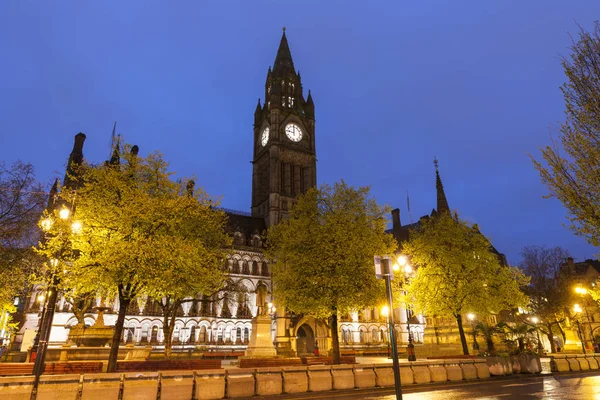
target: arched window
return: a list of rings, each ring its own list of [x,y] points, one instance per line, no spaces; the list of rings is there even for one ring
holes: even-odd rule
[[[365,331],[361,329],[359,332],[359,342],[360,344],[364,344],[365,342]]]
[[[259,236],[255,235],[252,239],[252,246],[255,247],[260,247],[261,245],[261,240]]]
[[[244,329],[243,343],[248,343],[249,339],[249,329],[247,328]]]
[[[191,328],[190,335],[188,342],[191,343],[195,343],[196,341],[196,331],[197,327],[196,326],[192,326]]]
[[[243,246],[245,243],[244,237],[240,232],[236,232],[234,235],[234,244],[238,246]]]
[[[266,262],[262,262],[261,271],[262,276],[268,276],[269,274],[268,268],[268,264]]]
[[[379,341],[379,334],[377,329],[375,328],[373,328],[371,332],[371,342],[374,343],[378,343]]]
[[[253,261],[252,264],[252,274],[254,275],[258,275],[259,273],[258,263],[257,261]]]
[[[232,261],[232,265],[231,272],[234,274],[238,274],[239,272],[239,261],[237,259],[233,259]]]
[[[242,266],[242,274],[244,274],[248,275],[250,273],[249,269],[248,262],[247,260],[244,260]]]
[[[236,342],[237,344],[241,344],[243,341],[242,337],[242,333],[241,328],[238,327],[236,331]]]
[[[206,343],[207,341],[207,331],[205,326],[202,326],[199,333],[198,340],[199,343]]]
[[[351,334],[351,330],[347,328],[343,328],[342,331],[342,340],[344,344],[347,344],[352,342]]]

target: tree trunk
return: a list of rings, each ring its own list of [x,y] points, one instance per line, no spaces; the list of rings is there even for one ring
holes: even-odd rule
[[[469,350],[465,334],[461,315],[455,315],[459,331],[461,343],[462,344],[463,352],[464,355],[469,355]]]
[[[119,297],[119,310],[110,350],[108,363],[107,372],[116,372],[117,366],[117,361],[121,338],[123,332],[125,316],[126,316],[127,309],[131,301],[131,297],[129,293],[125,294],[126,291],[122,284],[118,286]]]
[[[518,340],[518,345],[519,351],[520,353],[524,352],[525,347],[524,338],[522,337],[520,337],[516,340]]]
[[[495,348],[492,335],[487,335],[486,338],[487,349],[488,353],[493,354],[495,353]]]
[[[555,342],[553,337],[552,324],[550,323],[547,324],[548,332],[547,334],[546,334],[551,346],[551,353],[556,353],[556,347]]]
[[[338,321],[337,308],[333,306],[333,312],[331,316],[331,322],[332,340],[333,360],[333,364],[337,365],[340,364],[340,350],[338,330]]]
[[[173,334],[177,311],[180,304],[180,302],[175,302],[171,304],[169,299],[167,299],[167,303],[163,308],[163,321],[164,349],[164,354],[166,359],[170,359],[172,354]]]

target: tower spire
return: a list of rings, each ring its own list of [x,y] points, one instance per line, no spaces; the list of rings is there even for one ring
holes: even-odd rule
[[[438,161],[436,157],[434,157],[434,163],[436,174],[436,181],[437,203],[437,213],[440,214],[446,212],[450,212],[448,203],[440,176],[439,172],[439,168]]]
[[[290,73],[295,73],[295,70],[285,31],[287,30],[284,27],[279,47],[277,53],[272,72],[277,76],[284,76]]]

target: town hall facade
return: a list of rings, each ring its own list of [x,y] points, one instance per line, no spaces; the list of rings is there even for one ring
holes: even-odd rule
[[[286,312],[284,304],[278,304],[276,293],[273,295],[270,266],[263,254],[263,240],[266,229],[285,218],[299,195],[317,185],[315,106],[310,90],[305,98],[300,75],[295,69],[286,35],[284,30],[274,63],[267,73],[263,103],[259,100],[254,113],[251,211],[247,213],[228,210],[229,230],[233,238],[233,249],[227,257],[227,265],[231,279],[242,289],[221,298],[200,298],[182,305],[175,324],[174,337],[174,350],[196,348],[206,351],[217,350],[244,350],[249,342],[252,326],[251,320],[259,313],[258,293],[265,293],[270,306],[268,312],[272,319],[272,339],[280,355],[300,355],[313,354],[318,346],[321,354],[327,353],[331,346],[331,334],[327,321]],[[340,343],[343,349],[369,350],[382,353],[387,353],[387,327],[385,318],[375,309],[367,309],[340,316]],[[128,307],[122,343],[160,348],[163,342],[162,316],[160,307],[150,299],[140,298]],[[399,346],[406,346],[410,330],[417,346],[427,342],[425,318],[409,313],[402,307],[394,309]],[[61,345],[67,342],[69,330],[77,322],[65,297],[59,297],[50,337],[51,345]],[[17,340],[23,340],[23,348],[38,324],[40,308],[36,292],[32,292],[24,305],[25,319]],[[411,226],[400,226],[399,212],[394,210],[392,233],[401,242]],[[106,302],[114,308],[104,315],[105,325],[114,325],[119,304],[116,300]],[[438,199],[438,207],[448,207],[439,176],[436,171]],[[95,312],[86,315],[86,325],[93,325],[97,316]],[[75,146],[72,152],[81,152],[76,156],[83,157],[82,146]],[[101,306],[101,299],[97,299],[97,305]]]

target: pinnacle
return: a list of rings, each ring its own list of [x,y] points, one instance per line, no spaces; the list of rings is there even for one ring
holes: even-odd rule
[[[275,61],[273,67],[273,73],[280,75],[285,75],[290,72],[295,73],[295,69],[294,67],[292,58],[284,28],[279,47],[277,53]]]

